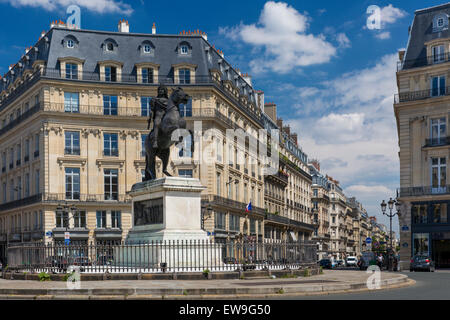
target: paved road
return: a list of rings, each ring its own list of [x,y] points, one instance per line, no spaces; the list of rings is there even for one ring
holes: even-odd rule
[[[293,297],[285,296],[277,298],[277,300],[450,300],[450,270],[439,270],[434,273],[420,272],[404,272],[403,274],[416,281],[416,285],[404,288],[357,293],[342,294],[321,296],[302,296]]]

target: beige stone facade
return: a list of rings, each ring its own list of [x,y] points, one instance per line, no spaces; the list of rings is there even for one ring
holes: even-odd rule
[[[409,268],[409,262],[413,254],[429,254],[439,267],[450,266],[450,230],[447,226],[448,222],[450,199],[449,185],[447,181],[449,174],[450,145],[449,140],[449,101],[448,92],[450,39],[440,31],[448,28],[448,18],[440,19],[444,16],[447,17],[450,7],[446,5],[416,11],[414,20],[418,21],[411,30],[409,42],[407,49],[399,52],[399,63],[397,75],[398,94],[395,98],[394,106],[399,140],[400,184],[398,199],[402,204],[399,216],[400,228],[400,248],[401,266],[405,269]]]

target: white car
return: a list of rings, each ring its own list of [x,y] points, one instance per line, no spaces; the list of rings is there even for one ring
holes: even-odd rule
[[[357,257],[353,256],[350,256],[346,258],[346,265],[347,267],[351,266],[356,267],[357,265]]]

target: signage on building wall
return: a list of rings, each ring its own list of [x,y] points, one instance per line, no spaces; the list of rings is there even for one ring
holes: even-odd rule
[[[409,246],[408,243],[403,243],[402,247],[403,246],[405,248],[407,248]]]
[[[54,234],[50,231],[47,231],[46,234],[47,237],[52,237],[53,235]]]
[[[409,227],[405,225],[403,226],[402,227],[402,231],[407,232],[405,231],[409,231]]]

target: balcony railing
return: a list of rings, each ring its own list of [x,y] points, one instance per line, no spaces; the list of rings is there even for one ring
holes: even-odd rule
[[[100,80],[104,79],[104,75],[97,72],[78,71],[73,79],[66,79],[65,75],[58,69],[44,68],[37,71],[31,76],[29,77],[11,93],[4,99],[0,103],[0,110],[1,110],[11,103],[24,92],[41,79],[58,79],[70,81],[80,81],[131,84],[146,86],[156,86],[160,83],[164,83],[168,85],[195,86],[198,85],[213,85],[232,101],[238,105],[242,106],[241,110],[256,122],[261,123],[261,116],[259,112],[248,107],[250,105],[242,102],[241,95],[237,96],[228,90],[224,84],[224,80],[218,80],[210,75],[199,75],[191,76],[189,83],[181,83],[179,78],[172,76],[163,76],[159,75],[157,80],[154,84],[142,83],[139,81],[140,77],[135,74],[128,74],[122,73],[120,76],[118,75],[115,82]]]
[[[431,65],[435,65],[443,63],[450,61],[450,54],[448,53],[444,53],[417,59],[412,59],[403,61],[399,61],[397,65],[397,71],[427,66]]]
[[[400,197],[420,196],[435,195],[446,195],[450,194],[450,185],[446,185],[448,186],[438,187],[425,186],[415,187],[401,188],[398,190]]]
[[[426,143],[424,147],[434,147],[441,146],[450,145],[450,137],[442,137],[438,138],[426,139]]]
[[[431,89],[416,91],[412,91],[400,93],[395,95],[394,100],[396,104],[398,103],[414,101],[422,100],[430,98],[435,98],[449,95],[450,93],[450,87],[446,87],[444,88],[435,89]]]
[[[64,154],[67,155],[80,155],[80,147],[66,147],[64,151]]]

